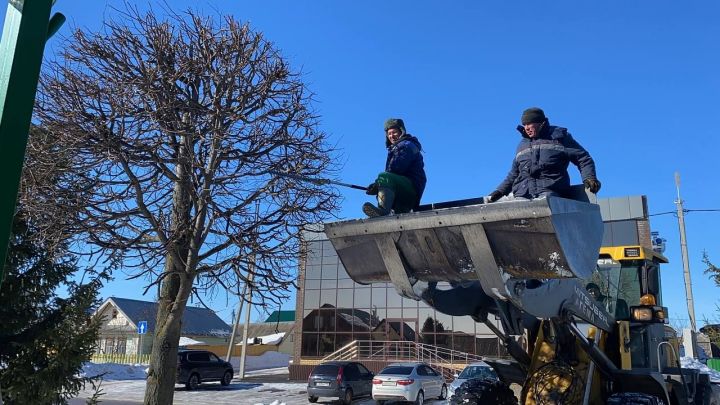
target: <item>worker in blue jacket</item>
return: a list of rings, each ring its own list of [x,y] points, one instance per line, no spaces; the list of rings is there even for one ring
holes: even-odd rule
[[[375,181],[368,186],[367,195],[377,195],[377,206],[370,203],[365,203],[362,208],[364,213],[370,217],[388,215],[392,212],[399,213],[406,213],[417,207],[424,191],[427,179],[424,169],[424,162],[422,154],[422,146],[417,138],[407,133],[403,120],[398,118],[391,118],[386,121],[384,126],[385,134],[385,145],[388,151],[384,173],[380,173]]]
[[[595,165],[591,156],[570,134],[566,128],[550,125],[542,109],[534,107],[525,110],[521,117],[521,125],[516,128],[522,136],[509,172],[505,179],[486,199],[491,203],[512,192],[514,198],[534,198],[552,196],[568,197],[570,190],[570,179],[567,169],[571,162],[579,168],[584,185],[591,193],[597,193],[602,187],[596,176]]]

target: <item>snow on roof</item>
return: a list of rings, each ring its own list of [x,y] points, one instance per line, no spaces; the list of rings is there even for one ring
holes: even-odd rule
[[[282,340],[286,333],[282,332],[280,333],[273,334],[262,336],[258,336],[257,338],[261,339],[261,344],[266,345],[275,345],[280,344]],[[257,337],[251,337],[253,338],[248,338],[247,343],[250,344],[254,344],[254,339]],[[242,345],[241,341],[238,345]]]
[[[359,317],[342,312],[338,311],[338,316],[339,316],[347,322],[357,327],[359,327],[365,330],[369,330],[370,326]]]

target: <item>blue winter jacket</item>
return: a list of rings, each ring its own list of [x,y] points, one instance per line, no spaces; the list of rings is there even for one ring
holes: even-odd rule
[[[505,195],[512,191],[515,197],[535,198],[547,192],[553,192],[565,197],[569,194],[570,179],[567,169],[570,161],[579,168],[582,179],[596,178],[595,165],[589,153],[577,142],[573,138],[566,128],[551,126],[546,120],[545,127],[537,137],[529,138],[521,125],[517,127],[523,137],[519,144],[510,170],[504,181],[497,187],[498,191]]]
[[[399,141],[388,146],[388,153],[384,171],[407,177],[411,182],[417,194],[417,201],[419,202],[424,191],[427,180],[424,168],[424,161],[421,151],[422,147],[418,139],[410,134],[406,134],[401,137]]]

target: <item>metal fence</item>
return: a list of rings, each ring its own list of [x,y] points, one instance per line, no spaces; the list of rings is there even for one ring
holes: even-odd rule
[[[150,354],[139,355],[135,354],[127,354],[111,353],[107,354],[99,353],[95,353],[91,358],[90,362],[97,363],[107,363],[130,364],[139,364],[148,365],[150,361]]]

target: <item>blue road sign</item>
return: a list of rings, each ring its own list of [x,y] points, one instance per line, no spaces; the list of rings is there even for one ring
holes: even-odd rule
[[[138,334],[146,334],[147,332],[148,327],[147,325],[147,321],[140,321],[138,324],[138,329],[137,327]]]

